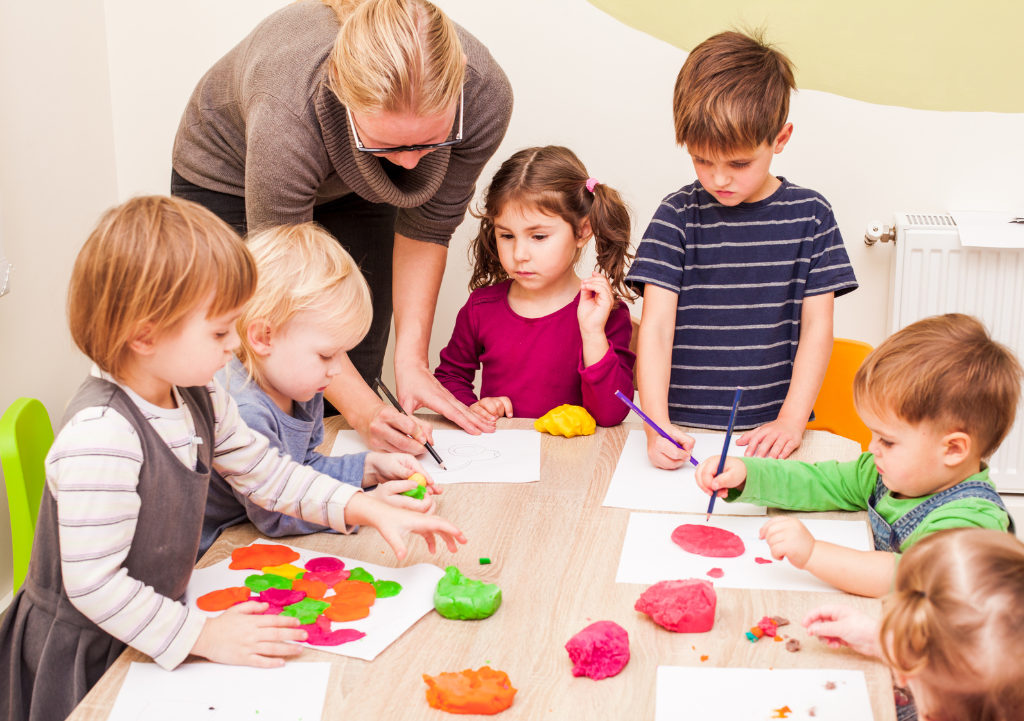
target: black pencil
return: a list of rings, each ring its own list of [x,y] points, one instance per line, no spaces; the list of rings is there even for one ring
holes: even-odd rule
[[[375,378],[376,386],[384,393],[395,408],[407,416],[410,416],[402,407],[397,399],[387,388],[379,377]],[[423,444],[442,469],[447,470],[446,466],[440,456],[428,442],[424,441]]]

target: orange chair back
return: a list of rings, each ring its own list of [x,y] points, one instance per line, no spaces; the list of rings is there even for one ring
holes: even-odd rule
[[[863,450],[867,451],[872,435],[856,413],[853,401],[852,386],[856,372],[866,357],[874,349],[869,344],[859,341],[836,338],[824,380],[814,406],[816,420],[808,424],[807,429],[827,431],[860,443]]]

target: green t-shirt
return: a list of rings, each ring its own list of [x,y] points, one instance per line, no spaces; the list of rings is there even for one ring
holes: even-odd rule
[[[797,511],[867,511],[869,499],[876,488],[878,473],[872,453],[863,453],[856,461],[847,462],[827,461],[815,464],[794,461],[754,458],[742,458],[747,470],[747,478],[742,494],[731,489],[726,500]],[[928,534],[948,528],[977,527],[1006,531],[1009,526],[1009,515],[992,501],[976,498],[965,498],[948,502],[927,515],[902,545],[900,550],[905,550]],[[898,499],[887,492],[874,509],[890,525],[935,494],[918,498]],[[985,482],[995,487],[989,479],[988,467],[983,467],[982,471],[964,480]]]

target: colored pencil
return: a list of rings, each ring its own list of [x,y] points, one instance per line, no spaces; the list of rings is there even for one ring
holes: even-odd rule
[[[374,379],[377,386],[387,397],[394,407],[402,413],[411,417],[400,404],[396,397],[390,392],[379,377]],[[424,441],[423,445],[442,469],[447,470],[446,466],[441,458],[429,442]]]
[[[721,453],[716,477],[721,474],[724,470],[727,455],[734,423],[739,405],[743,392],[743,388],[737,388],[725,436],[722,454]],[[712,492],[706,518],[706,522],[708,522],[712,513],[717,495],[717,491]]]
[[[678,448],[685,450],[683,447],[653,421],[636,405],[623,394],[619,391],[615,391],[615,395],[638,415],[660,435]],[[696,467],[700,463],[691,455],[689,461]]]

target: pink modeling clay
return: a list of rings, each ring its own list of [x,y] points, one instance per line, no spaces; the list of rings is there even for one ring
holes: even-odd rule
[[[772,618],[765,616],[758,622],[757,627],[761,629],[766,636],[775,637],[777,633],[777,623]]]
[[[622,627],[612,621],[598,621],[586,627],[570,639],[565,647],[574,665],[572,672],[575,677],[586,676],[594,680],[598,680],[617,675],[627,664],[630,658],[628,634]]]
[[[690,553],[707,557],[719,557],[728,558],[741,556],[745,551],[745,547],[741,539],[736,535],[726,530],[710,526],[690,524],[685,524],[676,528],[672,534],[672,540],[684,550]]]
[[[759,564],[768,564],[772,563],[772,560],[761,558],[763,557],[755,557],[755,562]]]
[[[280,615],[285,608],[282,606],[278,606],[273,604],[269,604],[267,610],[261,615]]]
[[[321,614],[313,624],[299,626],[301,629],[307,631],[308,635],[306,643],[319,646],[335,646],[362,638],[367,634],[353,629],[340,629],[336,631],[331,631],[331,621]]]
[[[259,598],[260,602],[267,603],[273,606],[285,606],[297,603],[306,597],[306,593],[302,591],[289,590],[274,588],[269,588],[261,592]]]
[[[304,568],[308,571],[313,573],[334,572],[344,570],[345,566],[344,562],[339,559],[332,557],[318,557],[308,561],[304,564]]]
[[[635,603],[635,610],[648,614],[658,624],[669,630],[681,633],[703,633],[711,630],[713,626],[717,599],[713,585],[707,581],[699,579],[663,581],[648,588]]]
[[[724,575],[724,571],[720,568],[713,568],[708,571],[706,575],[713,578],[722,578]]]

